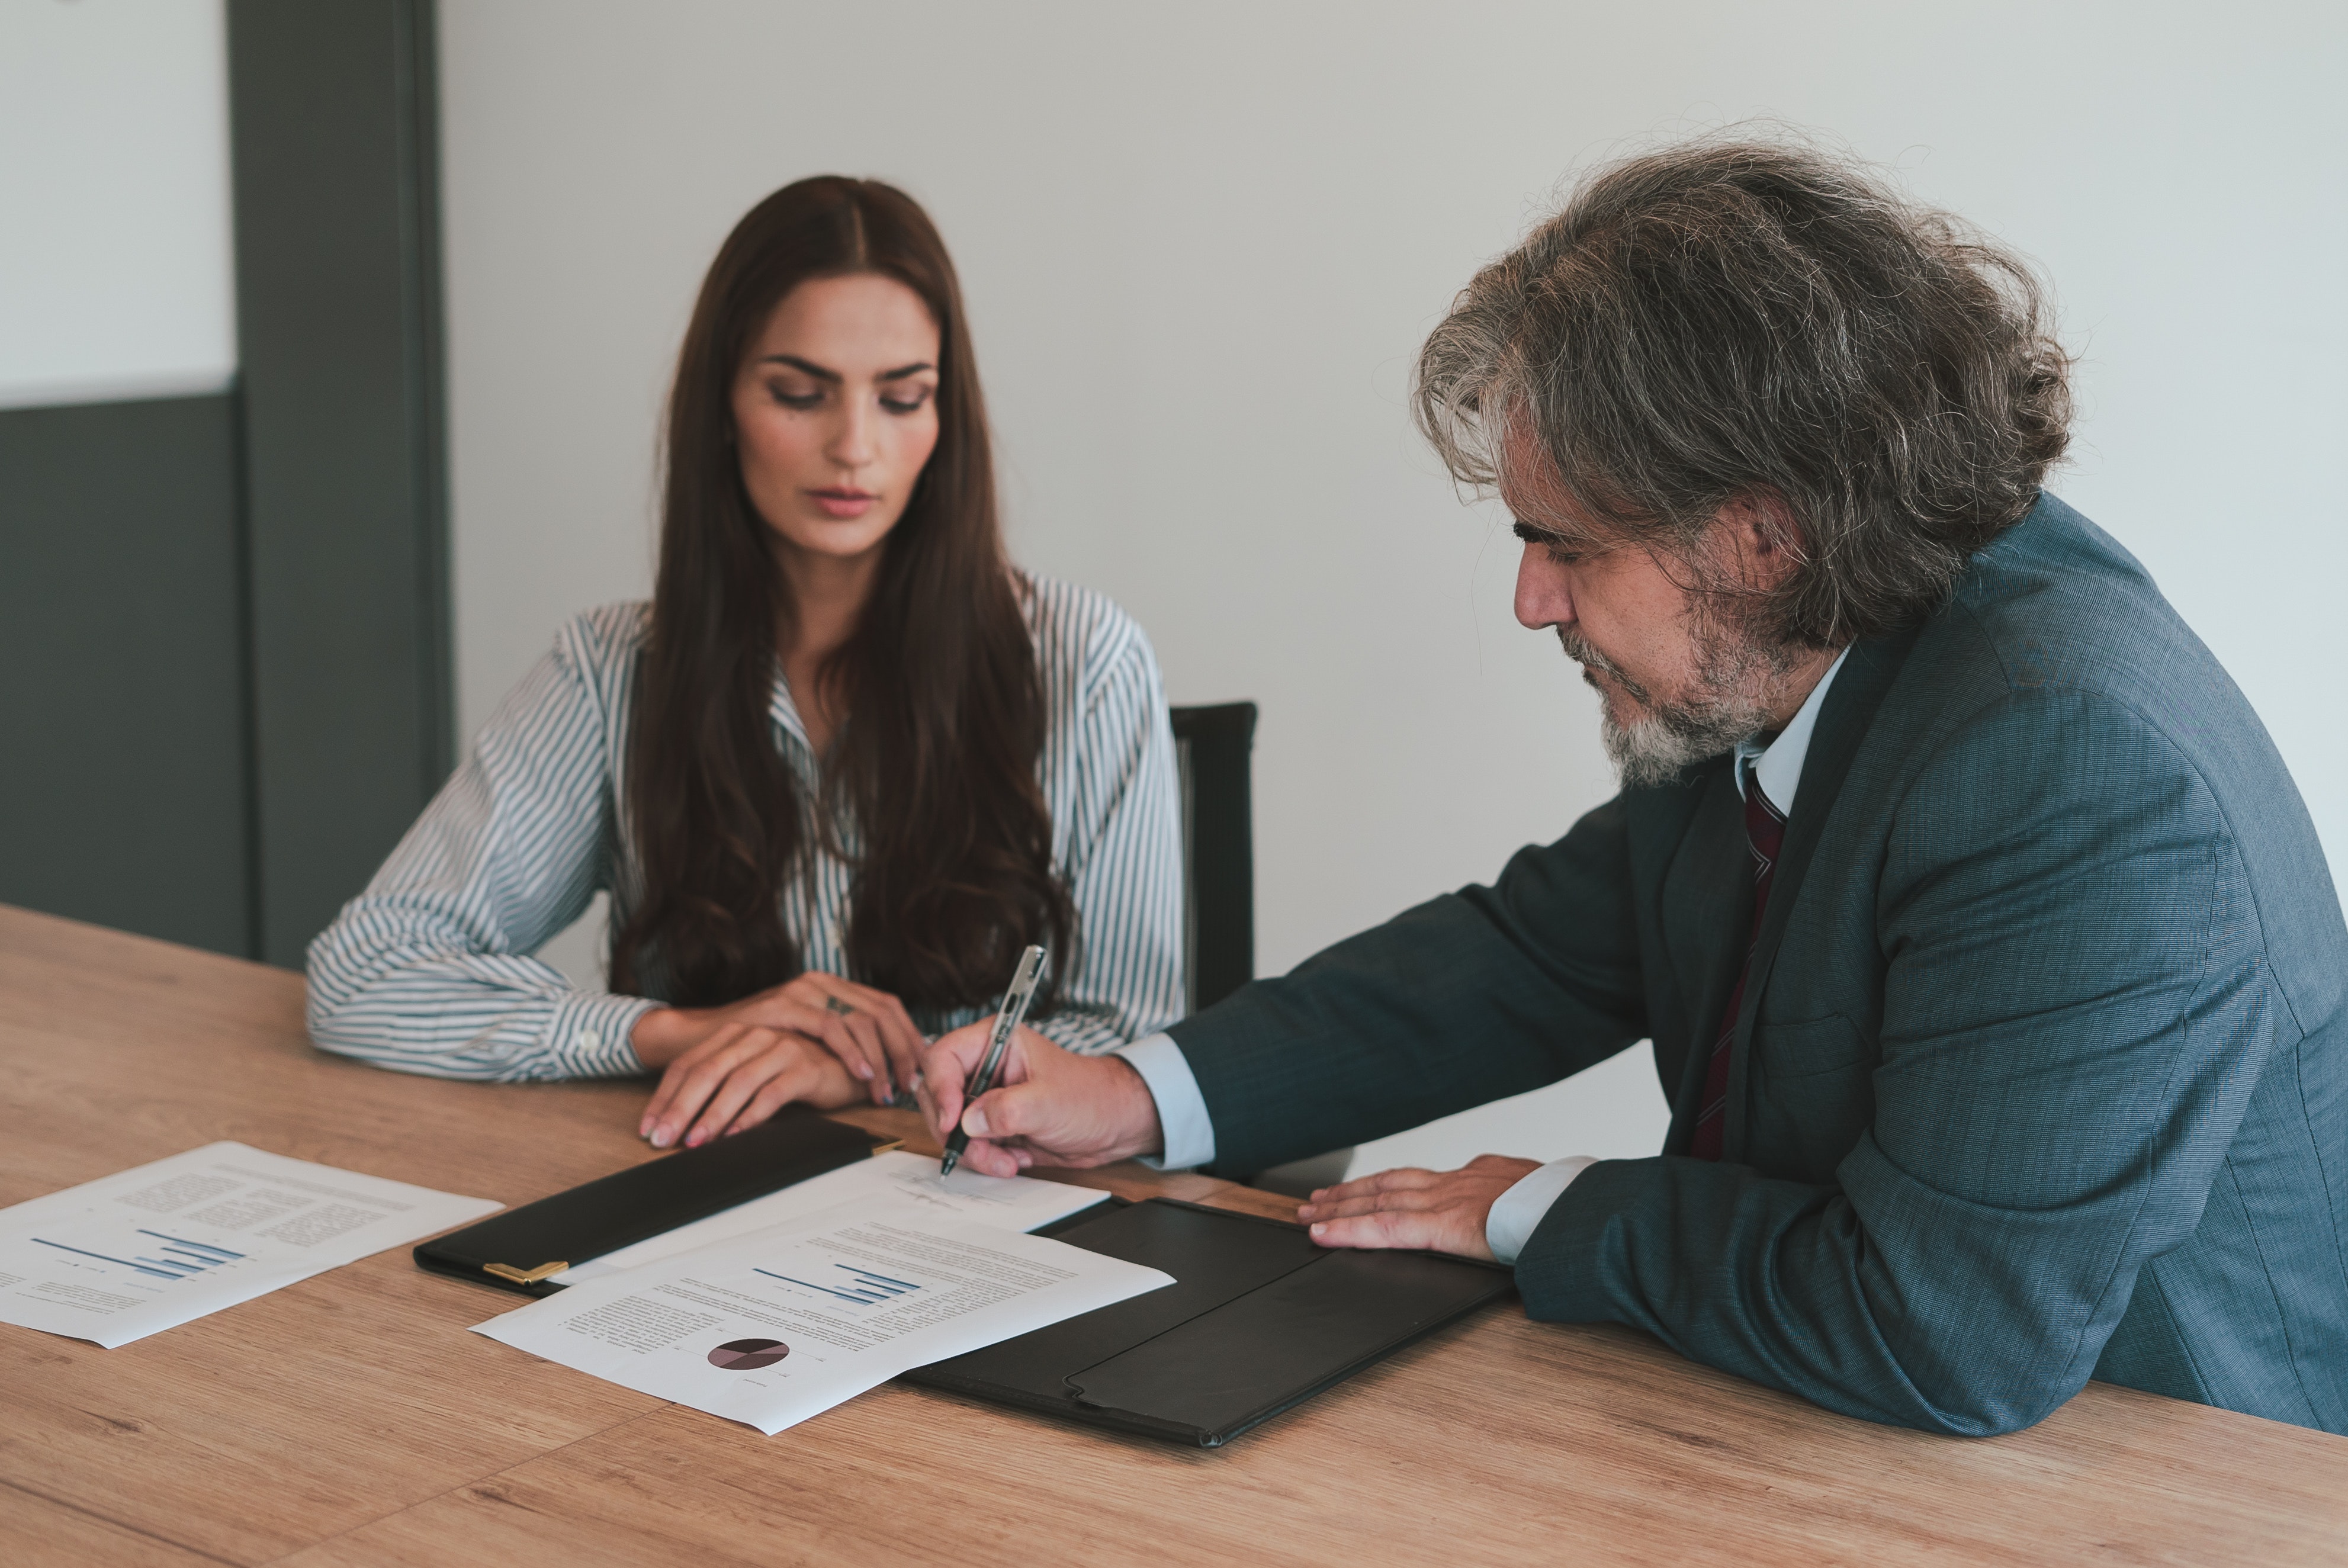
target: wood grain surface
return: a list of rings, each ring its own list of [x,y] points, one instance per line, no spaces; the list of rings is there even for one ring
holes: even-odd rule
[[[304,1564],[932,1563],[2348,1563],[2348,1440],[2096,1384],[2033,1431],[1985,1441],[1933,1437],[1849,1420],[1696,1366],[1628,1330],[1530,1324],[1513,1304],[1487,1310],[1215,1452],[1183,1450],[891,1384],[774,1438],[545,1363],[465,1330],[519,1300],[417,1271],[403,1247],[116,1350],[0,1325],[0,1563]],[[390,1074],[323,1055],[305,1044],[298,975],[0,907],[0,1205],[220,1140],[518,1204],[654,1155],[632,1132],[646,1083],[466,1085]],[[1125,1168],[1061,1175],[1138,1198],[1159,1192],[1284,1218],[1292,1202],[1203,1177]],[[848,1118],[934,1151],[909,1114],[863,1109]]]

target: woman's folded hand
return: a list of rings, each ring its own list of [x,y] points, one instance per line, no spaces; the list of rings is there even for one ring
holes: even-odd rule
[[[660,1008],[641,1017],[631,1037],[639,1058],[664,1075],[640,1122],[640,1134],[659,1147],[698,1145],[718,1135],[755,1126],[794,1099],[836,1109],[867,1093],[878,1104],[892,1099],[897,1084],[911,1084],[924,1041],[895,996],[831,975],[812,972],[736,1003],[715,1008]]]

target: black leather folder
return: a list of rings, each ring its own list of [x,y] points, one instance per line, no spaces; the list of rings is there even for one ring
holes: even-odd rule
[[[904,1375],[910,1383],[1189,1445],[1214,1448],[1513,1289],[1511,1272],[1496,1265],[1433,1253],[1325,1250],[1314,1245],[1304,1227],[1164,1199],[1086,1212],[1037,1232],[1074,1245],[1165,1271],[1177,1284]]]
[[[851,1126],[825,1119],[804,1105],[792,1105],[757,1128],[648,1161],[512,1210],[416,1246],[412,1256],[424,1269],[533,1296],[550,1296],[563,1288],[549,1280],[552,1274],[897,1146]]]

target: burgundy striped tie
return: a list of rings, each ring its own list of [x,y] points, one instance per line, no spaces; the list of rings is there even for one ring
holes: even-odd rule
[[[1763,791],[1756,776],[1746,773],[1745,819],[1754,866],[1754,904],[1748,949],[1735,989],[1728,1001],[1707,1066],[1700,1113],[1689,1152],[1695,1158],[1718,1161],[1722,1157],[1732,1050],[1735,1029],[1770,891],[1773,872],[1783,841],[1787,820]]]

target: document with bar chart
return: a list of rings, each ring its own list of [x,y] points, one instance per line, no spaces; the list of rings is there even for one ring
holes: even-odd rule
[[[774,1434],[916,1367],[967,1352],[1174,1283],[1165,1273],[1052,1241],[878,1197],[812,1218],[807,1224],[730,1240],[584,1283],[476,1326],[475,1331],[549,1360]]]
[[[0,1321],[89,1341],[111,1349],[383,1250],[416,1241],[499,1209],[495,1201],[461,1197],[273,1154],[235,1142],[219,1142],[0,1211]]]

